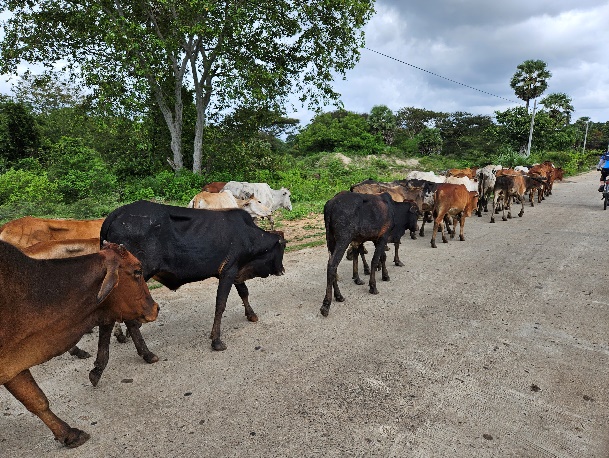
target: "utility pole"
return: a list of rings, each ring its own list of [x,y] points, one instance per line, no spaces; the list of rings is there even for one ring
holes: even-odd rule
[[[528,143],[526,152],[525,157],[529,157],[530,155],[531,147],[534,122],[536,110],[536,97],[534,100],[534,105],[533,109],[529,135]]]
[[[590,120],[587,120],[586,122],[585,139],[584,137],[583,149],[582,154],[585,154],[585,152],[587,137],[588,129]]]

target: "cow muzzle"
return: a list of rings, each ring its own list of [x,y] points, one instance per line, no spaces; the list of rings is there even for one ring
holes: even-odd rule
[[[158,304],[154,302],[150,312],[141,316],[138,320],[141,323],[145,323],[154,321],[157,319],[160,308]]]

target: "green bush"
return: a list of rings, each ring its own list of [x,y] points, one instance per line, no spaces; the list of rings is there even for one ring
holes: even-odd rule
[[[17,170],[11,168],[0,176],[0,205],[28,202],[32,203],[57,202],[61,201],[61,196],[58,191],[57,183],[50,181],[46,172],[34,172],[26,170]]]
[[[63,195],[63,199],[67,204],[82,199],[93,197],[98,198],[111,196],[117,188],[117,179],[95,150],[84,146],[80,140],[65,137],[51,147],[50,156],[49,176],[57,185],[59,192]]]

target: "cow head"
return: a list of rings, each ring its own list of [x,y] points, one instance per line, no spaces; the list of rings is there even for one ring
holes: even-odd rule
[[[103,241],[100,253],[103,259],[103,265],[106,270],[105,276],[97,296],[98,303],[102,303],[109,313],[109,318],[114,321],[135,320],[142,322],[155,321],[159,308],[157,303],[152,299],[147,285],[144,280],[141,263],[123,246]]]
[[[266,206],[257,198],[252,194],[248,193],[248,197],[245,199],[240,207],[241,208],[249,213],[253,218],[260,217],[268,217],[272,215],[272,211]]]
[[[278,191],[280,191],[280,199],[279,197],[280,206],[287,209],[291,211],[292,210],[292,206],[290,198],[291,194],[289,190],[285,188],[282,188]]]
[[[283,275],[285,270],[283,264],[283,259],[286,243],[285,239],[279,235],[267,232],[263,238],[265,247],[252,259],[248,263],[241,267],[235,281],[238,284],[255,277],[265,278],[271,275]]]

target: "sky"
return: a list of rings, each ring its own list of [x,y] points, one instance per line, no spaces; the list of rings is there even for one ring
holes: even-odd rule
[[[523,105],[509,85],[518,65],[529,59],[545,61],[551,74],[545,95],[562,92],[571,97],[575,109],[572,120],[587,116],[594,122],[609,121],[609,2],[605,0],[524,0],[497,1],[487,0],[376,0],[376,12],[365,28],[367,50],[362,48],[360,61],[343,79],[338,75],[334,88],[340,93],[345,110],[368,114],[374,105],[386,105],[394,112],[407,106],[445,112],[461,111],[477,115],[493,115],[495,111]],[[288,110],[288,115],[300,119],[302,127],[309,123],[314,113],[295,102],[296,111]],[[11,83],[0,75],[0,93],[9,93]],[[327,106],[322,111],[334,110],[335,106]],[[0,19],[5,19],[6,13],[0,13]]]
[[[348,72],[344,81],[339,77],[334,87],[340,93],[345,110],[368,114],[374,105],[385,105],[395,112],[404,107],[414,107],[443,112],[466,112],[476,115],[493,115],[495,111],[525,105],[510,88],[510,81],[520,63],[530,59],[544,61],[552,75],[542,97],[551,93],[566,93],[571,99],[575,109],[571,120],[588,117],[594,122],[609,122],[609,2],[604,0],[512,0],[503,2],[487,0],[377,0],[375,7],[376,13],[365,28],[367,50],[362,48],[360,61],[353,70]],[[297,104],[297,111],[288,113],[307,125],[314,114]],[[443,77],[436,76],[411,66],[418,67]],[[322,111],[335,109],[331,105]],[[399,61],[377,54],[382,53]]]

